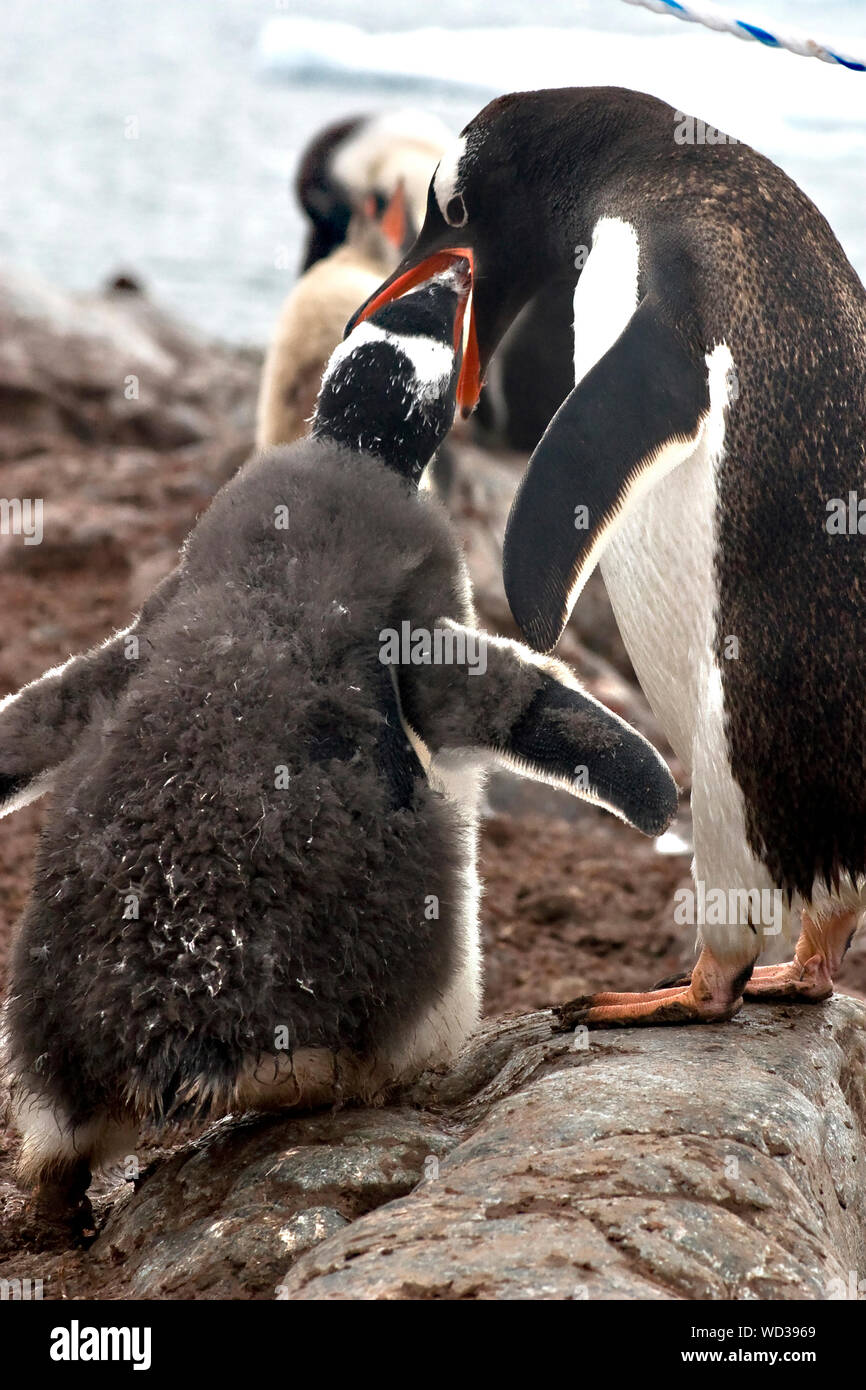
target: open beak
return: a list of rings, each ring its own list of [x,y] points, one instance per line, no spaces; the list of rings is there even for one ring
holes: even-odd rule
[[[446,269],[458,260],[468,261],[471,286],[474,281],[474,262],[472,248],[457,247],[438,250],[406,270],[401,265],[350,320],[347,332],[386,305]],[[479,399],[481,388],[481,372],[475,316],[472,304],[473,296],[470,288],[469,296],[462,297],[455,320],[455,352],[459,349],[463,334],[464,319],[468,298],[469,306],[469,326],[457,390],[457,403],[464,417],[469,415]]]

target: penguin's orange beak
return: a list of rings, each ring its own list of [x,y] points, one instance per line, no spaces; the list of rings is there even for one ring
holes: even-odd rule
[[[437,251],[406,271],[387,282],[380,291],[367,302],[351,322],[351,327],[363,321],[387,304],[446,269],[456,260],[469,261],[470,285],[475,274],[472,248],[457,247]],[[461,301],[455,320],[455,352],[459,349],[463,335],[464,314],[469,301],[469,327],[457,390],[457,402],[464,417],[469,415],[479,399],[481,388],[481,374],[476,325],[470,288],[469,295]]]

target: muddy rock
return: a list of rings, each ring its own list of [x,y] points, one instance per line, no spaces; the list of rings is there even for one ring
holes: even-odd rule
[[[57,289],[8,267],[0,273],[0,471],[3,497],[39,510],[39,543],[12,529],[0,536],[0,605],[7,617],[18,612],[31,622],[6,621],[0,657],[0,683],[4,693],[124,624],[151,590],[150,576],[167,572],[197,516],[252,450],[260,355],[212,343],[182,325],[140,293],[123,290],[78,295]]]
[[[389,1203],[317,1246],[291,1265],[284,1279],[285,1296],[294,1299],[418,1298],[461,1299],[822,1299],[839,1295],[852,1270],[862,1269],[866,1231],[866,1112],[866,1008],[841,998],[822,1010],[751,1008],[730,1026],[589,1034],[575,1040],[547,1035],[542,1015],[498,1025],[464,1063],[464,1075],[485,1075],[484,1054],[507,1029],[515,1047],[502,1069],[459,1108],[462,1135],[437,1170],[408,1196]]]
[[[93,1261],[111,1268],[129,1297],[275,1297],[287,1262],[344,1229],[360,1215],[411,1191],[421,1178],[429,1155],[445,1154],[450,1143],[431,1117],[407,1109],[349,1110],[332,1115],[223,1122],[152,1167],[134,1194],[120,1190],[117,1202],[90,1254]]]
[[[309,1299],[822,1299],[839,1296],[866,1254],[866,1006],[841,996],[822,1008],[748,1007],[732,1024],[677,1030],[560,1033],[547,1011],[490,1021],[448,1073],[427,1074],[394,1106],[288,1119],[225,1121],[155,1164],[113,1209],[87,1258],[114,1280],[120,1296]]]

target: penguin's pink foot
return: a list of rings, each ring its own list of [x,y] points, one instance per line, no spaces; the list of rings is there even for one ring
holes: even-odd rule
[[[834,989],[834,980],[856,929],[858,914],[851,910],[822,918],[803,912],[802,916],[802,928],[793,961],[785,964],[756,968],[744,992],[745,999],[758,1002],[783,999],[818,1002],[830,998]]]
[[[816,953],[803,964],[795,957],[790,963],[756,968],[744,994],[746,1000],[756,1002],[786,999],[796,999],[816,1002],[829,998],[833,992],[833,981],[825,959]]]
[[[721,963],[705,946],[687,983],[641,993],[600,993],[576,999],[554,1009],[560,1030],[565,1031],[580,1025],[591,1027],[621,1027],[720,1022],[731,1018],[740,1008],[745,984],[752,970],[751,962],[746,967]]]

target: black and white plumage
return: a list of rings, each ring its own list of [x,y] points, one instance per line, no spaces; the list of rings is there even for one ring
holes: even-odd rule
[[[833,502],[860,493],[866,469],[866,292],[823,216],[784,172],[751,148],[717,131],[706,144],[692,139],[682,114],[650,96],[613,87],[515,93],[492,102],[468,125],[433,177],[424,229],[403,262],[370,302],[378,306],[455,255],[473,259],[473,348],[458,395],[470,407],[494,350],[526,303],[582,260],[574,301],[574,386],[537,447],[513,505],[504,547],[504,577],[511,608],[526,638],[538,649],[552,649],[592,567],[600,562],[622,635],[644,690],[678,756],[692,771],[696,887],[719,905],[700,922],[702,984],[676,999],[620,996],[590,1003],[591,1022],[657,1022],[728,1017],[746,995],[825,998],[866,898],[866,552],[859,534],[834,534],[826,522]],[[791,966],[752,969],[767,936],[795,934],[799,918],[802,932]]]
[[[185,544],[180,563],[125,633],[24,688],[0,710],[0,786],[10,803],[53,784],[53,800],[39,847],[33,892],[17,934],[6,1015],[8,1073],[16,1123],[22,1134],[21,1177],[68,1203],[82,1200],[93,1167],[133,1147],[139,1121],[379,1096],[426,1065],[451,1058],[477,1023],[480,999],[475,842],[481,772],[493,758],[607,806],[649,834],[663,831],[676,809],[676,789],[663,761],[644,739],[581,690],[568,669],[515,643],[477,633],[464,559],[442,507],[415,484],[452,418],[466,278],[459,267],[357,331],[337,352],[325,377],[311,439],[255,456],[216,498]],[[387,633],[429,634],[411,660],[384,650]],[[435,664],[440,637],[457,652]]]

